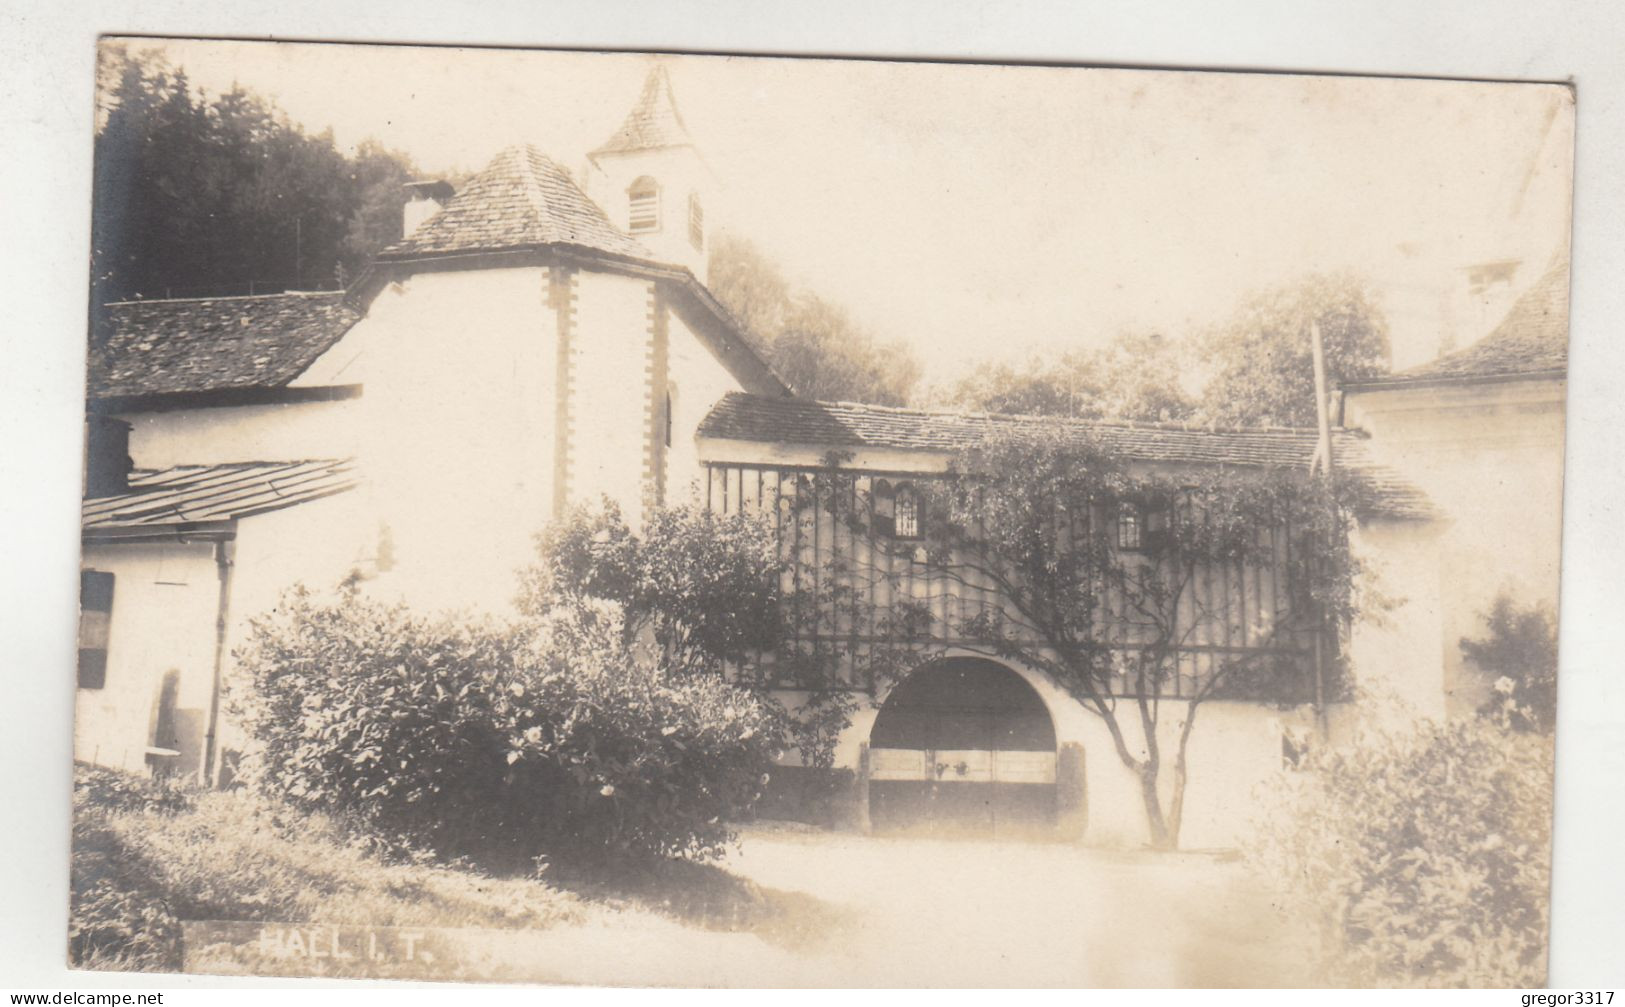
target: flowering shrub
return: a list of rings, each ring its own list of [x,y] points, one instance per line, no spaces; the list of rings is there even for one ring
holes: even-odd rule
[[[1505,593],[1498,596],[1483,617],[1487,634],[1477,639],[1464,638],[1459,643],[1464,656],[1482,673],[1492,680],[1491,694],[1479,711],[1483,716],[1506,721],[1517,730],[1551,732],[1555,726],[1558,655],[1556,621],[1551,608],[1541,605],[1522,607]]]
[[[1339,985],[1385,985],[1530,987],[1544,984],[1548,928],[1552,752],[1549,738],[1511,731],[1485,719],[1422,726],[1413,734],[1372,736],[1347,749],[1313,752],[1269,804],[1254,855],[1267,876],[1281,880],[1290,911],[1318,925],[1325,981]]]
[[[328,603],[296,589],[272,613],[256,621],[238,660],[240,675],[231,688],[232,703],[254,741],[244,759],[244,776],[298,804],[340,812],[395,847],[428,847],[441,854],[528,857],[574,847],[626,854],[711,855],[730,838],[726,823],[745,811],[767,781],[771,759],[783,739],[751,697],[711,676],[673,675],[659,663],[636,658],[616,606],[579,604],[518,624],[423,616],[347,593]]]

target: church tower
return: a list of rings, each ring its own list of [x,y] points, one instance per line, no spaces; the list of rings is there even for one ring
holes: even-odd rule
[[[589,156],[588,191],[616,225],[649,248],[659,260],[688,267],[704,284],[708,250],[710,197],[716,189],[716,178],[691,139],[676,104],[666,65],[658,62],[651,67],[638,100],[618,130]]]

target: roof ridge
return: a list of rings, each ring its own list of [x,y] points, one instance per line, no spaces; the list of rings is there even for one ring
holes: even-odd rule
[[[541,224],[545,225],[550,209],[543,191],[539,176],[549,165],[560,167],[554,162],[533,143],[527,142],[513,148],[517,153],[522,154],[526,163],[523,167],[521,180],[532,212]]]
[[[274,293],[243,295],[206,296],[179,298],[134,298],[116,301],[103,302],[103,307],[110,307],[143,304],[196,303],[224,301],[259,300],[281,297],[343,297],[345,290],[289,290]]]
[[[699,436],[707,440],[779,445],[824,450],[894,451],[932,455],[955,452],[975,444],[990,428],[989,421],[1020,419],[1049,421],[1053,418],[996,414],[950,414],[903,407],[836,404],[730,393],[709,412],[699,426]],[[1301,471],[1311,467],[1320,431],[1303,428],[1226,428],[1125,422],[1111,423],[1073,419],[1059,427],[1069,437],[1095,433],[1109,449],[1127,460],[1152,464],[1291,469]],[[1344,460],[1341,467],[1371,499],[1374,512],[1401,517],[1431,516],[1432,509],[1423,492],[1408,482],[1401,471],[1372,458],[1368,438],[1360,432],[1337,428],[1334,449]],[[741,458],[724,449],[707,455],[718,462],[763,460],[749,449]],[[931,422],[945,415],[962,422]],[[794,455],[774,459],[783,463]]]
[[[925,417],[946,417],[962,419],[985,419],[994,421],[1041,422],[1059,421],[1078,426],[1101,426],[1128,429],[1247,434],[1318,435],[1317,428],[1271,425],[1247,426],[1208,424],[1185,421],[1151,421],[1116,418],[1102,418],[1096,419],[1028,413],[1005,413],[980,410],[961,410],[895,406],[839,400],[795,400],[804,404],[847,409],[858,409],[876,413]],[[1333,432],[1354,432],[1349,427],[1333,427]],[[751,395],[744,392],[733,392],[732,395]],[[753,398],[770,398],[765,396],[749,396]]]
[[[356,460],[354,456],[344,457],[314,457],[287,459],[256,459],[210,462],[180,463],[153,469],[138,469],[134,471],[165,471],[177,468],[210,468],[233,467],[278,466],[310,464],[341,464],[350,463]]]

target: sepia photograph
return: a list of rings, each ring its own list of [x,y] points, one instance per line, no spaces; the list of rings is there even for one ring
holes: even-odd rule
[[[106,36],[97,48],[67,962],[76,971],[637,987],[1543,987],[1548,970],[1576,90],[1565,83],[1075,66]]]

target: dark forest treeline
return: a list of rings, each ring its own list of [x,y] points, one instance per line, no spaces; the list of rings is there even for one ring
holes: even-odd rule
[[[94,305],[138,297],[231,295],[292,289],[334,288],[353,276],[374,252],[400,237],[403,184],[417,173],[409,158],[368,139],[349,157],[337,150],[330,130],[310,136],[274,104],[238,86],[213,96],[194,89],[183,68],[172,67],[158,55],[113,48],[103,52],[100,72],[102,109],[95,143],[92,295]]]

